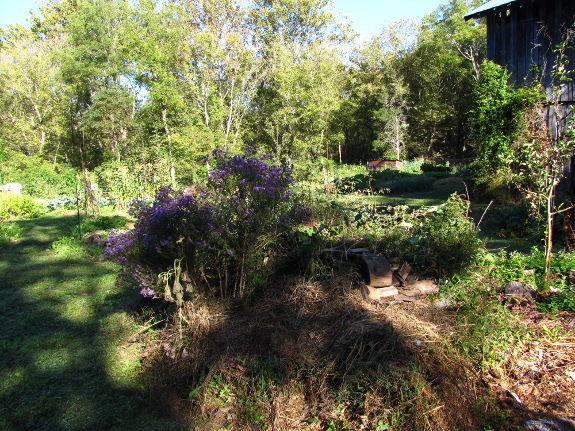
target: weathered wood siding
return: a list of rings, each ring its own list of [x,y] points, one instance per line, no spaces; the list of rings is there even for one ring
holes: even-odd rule
[[[554,49],[564,38],[565,29],[575,25],[575,0],[527,0],[512,3],[485,14],[487,21],[487,50],[488,58],[507,68],[517,86],[525,85],[532,81],[536,75],[543,76],[542,83],[549,90],[553,85],[551,71],[556,59]],[[560,100],[562,104],[559,109],[563,121],[557,124],[553,108],[548,106],[546,115],[550,132],[555,136],[561,135],[567,117],[573,116],[572,109],[575,105],[575,81],[563,83],[563,90]],[[564,179],[559,186],[559,193],[575,199],[575,157],[571,157],[571,161],[563,169]],[[568,59],[568,68],[575,69],[575,50],[572,48],[567,51]]]
[[[575,22],[575,0],[529,0],[520,2],[515,2],[487,14],[487,31],[488,57],[498,64],[505,66],[512,75],[516,85],[523,85],[531,81],[535,75],[534,67],[543,72],[543,83],[548,89],[551,85],[551,70],[555,60],[554,47],[562,40],[565,27],[572,26]],[[568,103],[575,101],[575,84],[571,82],[565,85],[565,89],[561,100]],[[573,68],[575,64],[575,51],[571,48],[568,52],[569,60],[569,66]]]

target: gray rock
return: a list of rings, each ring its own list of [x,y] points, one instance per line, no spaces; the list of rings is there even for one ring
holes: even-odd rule
[[[531,420],[526,422],[526,426],[528,430],[533,431],[575,431],[575,425],[572,419],[565,418],[558,418],[554,420]]]
[[[535,288],[531,285],[523,282],[518,282],[514,281],[507,284],[504,289],[505,295],[509,300],[521,304],[533,303],[536,296],[536,292]]]
[[[440,299],[435,301],[433,304],[435,308],[440,309],[446,309],[452,306],[453,305],[450,300],[443,298],[445,299]]]

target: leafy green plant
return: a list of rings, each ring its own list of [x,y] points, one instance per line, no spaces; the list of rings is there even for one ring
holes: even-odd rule
[[[141,163],[130,165],[116,161],[110,161],[96,168],[94,174],[103,197],[107,197],[112,204],[122,208],[129,206],[129,202],[135,199],[153,195],[155,190],[162,185],[165,178],[158,174],[158,171],[162,171],[161,161],[156,163]]]
[[[10,242],[19,238],[22,234],[24,230],[21,226],[13,222],[3,221],[0,220],[0,248],[2,248],[9,244]]]
[[[435,212],[421,220],[420,224],[413,239],[413,249],[410,261],[423,271],[443,276],[457,272],[470,266],[474,263],[484,250],[483,244],[478,237],[473,221],[469,216],[469,202],[454,194],[443,204],[439,206]]]
[[[485,61],[480,68],[480,79],[476,84],[474,90],[474,109],[472,115],[473,136],[478,148],[478,156],[473,165],[476,176],[476,192],[485,195],[490,194],[501,186],[509,183],[511,164],[514,158],[513,145],[524,129],[525,125],[525,113],[543,97],[538,87],[527,87],[513,88],[508,83],[510,75],[505,69],[490,61]]]
[[[438,173],[451,174],[454,172],[454,168],[446,164],[447,165],[438,164],[426,163],[422,163],[420,167],[421,172],[428,174],[431,173]]]
[[[58,196],[52,199],[47,200],[46,203],[47,208],[51,210],[62,209],[67,209],[69,210],[78,208],[80,204],[80,199],[76,196],[67,196]]]
[[[5,151],[5,160],[2,167],[2,182],[16,182],[21,183],[26,193],[37,198],[49,199],[61,194],[73,194],[75,189],[77,172],[73,169],[65,165],[53,164],[38,156],[32,156],[26,155],[12,151]]]
[[[505,237],[516,238],[525,238],[534,235],[537,231],[537,225],[530,215],[527,205],[521,204],[519,205],[513,205],[497,208],[490,209],[485,219],[483,227],[490,234]]]
[[[548,296],[543,298],[540,302],[540,308],[545,311],[552,313],[555,313],[559,311],[567,311],[571,312],[575,311],[575,289],[572,287],[568,287],[561,291]]]
[[[544,237],[545,259],[544,271],[546,283],[550,280],[550,267],[552,258],[554,237],[553,233],[555,216],[574,207],[560,208],[556,203],[556,190],[561,179],[565,174],[565,167],[572,157],[575,150],[575,128],[571,117],[564,113],[564,108],[561,101],[564,93],[565,83],[571,81],[572,70],[567,67],[569,62],[568,55],[570,40],[574,33],[572,29],[566,38],[558,46],[555,51],[557,59],[552,69],[551,75],[553,79],[552,86],[550,90],[549,113],[545,114],[545,106],[543,102],[533,107],[525,116],[526,126],[515,142],[515,163],[513,180],[531,206],[532,212],[535,216],[540,216],[544,227]],[[555,123],[554,125],[547,124],[552,118]],[[550,131],[551,127],[556,131],[556,136]]]
[[[40,204],[35,202],[35,201],[32,197],[24,195],[17,195],[8,193],[0,194],[0,219],[4,219],[20,217],[27,218],[34,218],[38,217],[43,213],[45,208]]]

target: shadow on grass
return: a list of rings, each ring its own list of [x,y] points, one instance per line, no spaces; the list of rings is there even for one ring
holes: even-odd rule
[[[116,267],[110,263],[58,257],[49,247],[53,241],[66,234],[71,219],[62,217],[21,221],[29,230],[19,242],[0,252],[0,388],[0,429],[7,430],[168,430],[181,428],[146,399],[137,376],[138,356],[123,354],[120,344],[134,331],[126,317],[126,310],[134,304],[135,298],[131,292],[122,292],[114,286]]]

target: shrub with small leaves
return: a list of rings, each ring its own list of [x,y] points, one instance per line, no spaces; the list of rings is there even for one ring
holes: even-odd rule
[[[0,249],[5,247],[13,241],[18,239],[22,234],[24,229],[19,225],[13,222],[0,221]]]

